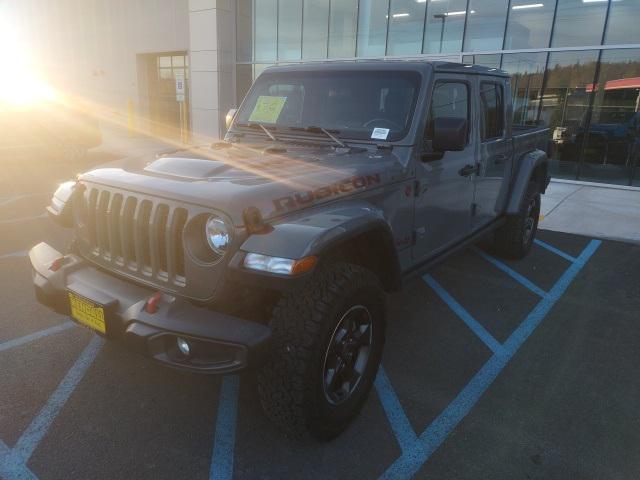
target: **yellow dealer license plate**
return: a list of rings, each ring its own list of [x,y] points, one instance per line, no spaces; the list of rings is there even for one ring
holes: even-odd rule
[[[106,326],[105,321],[104,308],[74,294],[68,291],[72,317],[82,324],[88,327],[104,334],[106,333]]]

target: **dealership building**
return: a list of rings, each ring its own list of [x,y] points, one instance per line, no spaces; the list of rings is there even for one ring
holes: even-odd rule
[[[0,0],[0,13],[10,17],[54,82],[73,92],[96,101],[125,117],[133,111],[138,124],[161,136],[176,136],[179,130],[188,130],[195,142],[202,137],[215,138],[224,134],[224,117],[228,109],[238,105],[254,79],[269,65],[333,59],[412,58],[471,63],[507,70],[512,76],[514,122],[549,126],[553,177],[640,187],[640,0],[235,0],[29,0],[10,2]]]

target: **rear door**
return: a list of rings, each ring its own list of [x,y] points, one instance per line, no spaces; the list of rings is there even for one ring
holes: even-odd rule
[[[472,105],[473,85],[464,75],[436,76],[428,111],[421,149],[421,155],[416,164],[417,189],[414,216],[414,224],[416,239],[413,252],[414,260],[420,261],[464,238],[470,233],[471,223],[470,215],[474,189],[473,179],[475,156],[474,148],[476,132],[472,127]],[[467,122],[467,145],[464,150],[439,153],[432,150],[433,130],[433,120],[440,116],[458,118],[465,118]]]
[[[500,79],[491,80],[480,77],[478,86],[479,96],[479,125],[480,131],[479,166],[478,173],[475,179],[476,187],[474,202],[472,225],[474,229],[480,228],[496,218],[502,209],[499,200],[500,191],[505,180],[509,178],[512,152],[512,144],[507,126],[504,85]]]

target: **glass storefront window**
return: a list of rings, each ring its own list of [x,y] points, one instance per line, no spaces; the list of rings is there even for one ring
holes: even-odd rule
[[[640,43],[640,28],[638,28],[638,19],[640,19],[640,3],[636,0],[614,0],[611,4],[607,29],[605,36],[605,44],[613,45],[631,43]]]
[[[538,113],[542,96],[541,92],[547,57],[547,53],[541,52],[537,53],[524,53],[504,54],[502,60],[502,69],[508,72],[511,76],[512,105],[513,109],[513,123],[523,125],[537,124],[538,118]]]
[[[430,0],[427,7],[425,32],[423,48],[423,53],[443,53],[460,52],[462,48],[462,42],[467,2],[466,0]]]
[[[357,52],[358,56],[385,56],[389,8],[389,0],[360,0],[359,4],[358,19]]]
[[[541,119],[545,125],[549,125],[553,143],[553,149],[550,167],[552,176],[558,176],[566,178],[576,178],[580,152],[580,146],[578,142],[581,132],[584,132],[598,55],[598,50],[580,51],[554,52],[550,54],[547,73],[547,82],[542,101]]]
[[[329,46],[328,50],[330,58],[346,58],[353,57],[355,53],[356,34],[358,9],[358,0],[332,0],[330,9],[329,42]]]
[[[305,0],[303,7],[303,22],[302,57],[305,59],[315,59],[326,58],[327,54],[328,27],[329,15],[329,0]]]
[[[555,6],[555,1],[546,0],[542,2],[527,0],[512,0],[508,20],[507,31],[505,41],[505,49],[545,48],[548,47]]]
[[[602,36],[607,8],[607,0],[558,0],[556,19],[551,47],[584,46],[601,45]]]
[[[387,55],[404,55],[419,54],[422,50],[423,34],[426,6],[426,2],[416,2],[416,0],[391,0],[387,51]]]
[[[502,49],[504,35],[506,16],[509,0],[470,0],[468,13],[466,37],[464,41],[464,51],[497,50]]]
[[[473,57],[471,63],[491,68],[499,69],[501,62],[501,54],[477,54],[469,57]]]
[[[253,65],[249,64],[236,64],[236,106],[239,106],[250,87],[253,81]]]
[[[238,0],[236,14],[236,57],[237,61],[245,62],[249,62],[253,60],[253,0]]]
[[[298,60],[301,58],[302,12],[302,3],[298,0],[279,0],[278,13],[278,60]]]
[[[589,84],[588,91],[595,92],[594,105],[588,132],[577,131],[576,145],[584,144],[582,161],[580,171],[580,179],[584,180],[623,184],[628,184],[633,166],[637,164],[640,144],[640,49],[603,50],[601,60],[599,78],[595,86]]]
[[[255,21],[255,56],[254,60],[259,61],[274,61],[277,57],[277,36],[278,30],[277,19],[277,0],[261,0],[254,3],[255,11],[255,18],[260,19]]]

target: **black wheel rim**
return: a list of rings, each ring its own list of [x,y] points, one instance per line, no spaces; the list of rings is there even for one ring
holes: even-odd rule
[[[537,203],[535,197],[532,197],[528,204],[523,236],[523,245],[527,246],[531,242],[536,223],[538,213],[536,207]]]
[[[369,310],[361,305],[355,305],[345,312],[335,328],[328,345],[325,355],[322,380],[324,393],[328,402],[333,405],[338,405],[349,399],[358,386],[367,366],[370,355],[372,339],[372,319]]]

